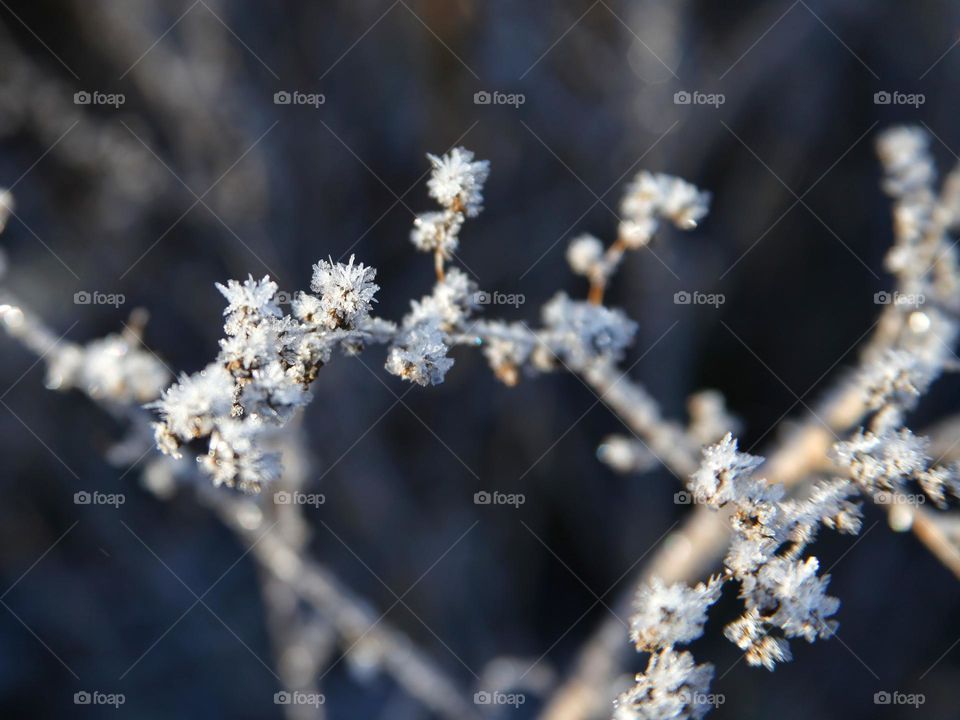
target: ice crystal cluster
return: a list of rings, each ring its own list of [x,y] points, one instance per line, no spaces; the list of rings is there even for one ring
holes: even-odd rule
[[[573,240],[567,249],[567,260],[573,272],[589,279],[594,290],[590,300],[597,302],[602,296],[602,290],[618,268],[625,251],[640,249],[649,245],[664,219],[683,231],[694,229],[708,211],[710,194],[681,179],[668,175],[640,171],[629,185],[621,205],[622,218],[619,226],[617,240],[605,250],[601,241],[591,234],[583,234]]]
[[[146,402],[157,397],[170,380],[170,374],[158,358],[142,346],[136,330],[129,327],[122,333],[109,335],[82,345],[68,342],[54,336],[34,317],[17,305],[0,301],[0,319],[6,331],[42,357],[46,363],[46,383],[48,388],[65,391],[76,389],[97,400],[118,405]]]
[[[853,429],[831,449],[834,476],[813,481],[807,493],[788,498],[784,487],[767,483],[758,473],[764,459],[740,452],[731,434],[704,449],[700,466],[691,476],[688,489],[696,502],[729,515],[732,534],[722,575],[692,587],[679,583],[667,586],[655,579],[637,593],[630,635],[639,651],[650,653],[647,669],[636,677],[636,684],[617,699],[615,719],[701,718],[711,707],[704,701],[714,670],[709,664],[697,665],[689,652],[675,648],[701,636],[709,609],[727,582],[737,583],[745,611],[725,627],[725,635],[743,651],[749,664],[773,670],[777,663],[791,660],[789,640],[828,638],[835,632],[839,601],[827,594],[829,576],[821,573],[818,558],[804,553],[821,526],[853,535],[861,529],[860,495],[886,505],[903,496],[920,505],[926,497],[941,508],[960,496],[960,468],[931,457],[929,440],[906,427],[904,419],[943,371],[958,369],[955,354],[960,306],[956,249],[950,234],[960,222],[960,172],[949,176],[939,197],[932,188],[935,172],[926,134],[912,128],[897,128],[882,135],[877,148],[886,170],[884,188],[894,199],[895,242],[885,261],[897,280],[896,293],[882,312],[876,336],[865,350],[863,365],[845,389],[859,407],[864,426]],[[609,452],[608,463],[624,469],[638,469],[630,441],[619,440]],[[593,251],[583,239],[575,259],[582,264]],[[721,410],[714,404],[704,411],[714,416]]]
[[[725,635],[743,651],[749,664],[770,668],[791,658],[788,639],[801,638],[809,642],[832,635],[837,623],[832,619],[840,603],[825,592],[830,577],[818,575],[818,558],[802,555],[807,545],[815,539],[820,524],[845,533],[857,533],[860,528],[860,509],[848,499],[857,490],[844,480],[818,484],[806,500],[785,499],[783,487],[770,485],[756,473],[764,459],[737,451],[737,441],[728,433],[721,441],[704,449],[701,464],[687,486],[696,500],[714,510],[729,512],[734,535],[724,562],[724,573],[692,588],[680,583],[666,586],[656,579],[638,592],[631,622],[631,637],[638,650],[652,654],[646,671],[637,676],[637,684],[619,697],[615,718],[700,718],[711,708],[706,702],[691,702],[691,698],[705,697],[714,671],[710,664],[695,665],[689,652],[675,649],[701,636],[709,607],[718,600],[725,582],[736,582],[745,612],[725,628]],[[677,670],[665,676],[661,668],[666,662]],[[680,675],[680,668],[690,674],[686,679]]]
[[[277,454],[269,450],[273,433],[311,400],[309,387],[336,347],[353,354],[372,342],[388,344],[385,369],[404,380],[425,386],[441,383],[452,366],[451,348],[457,345],[480,346],[497,377],[509,385],[517,382],[522,372],[533,373],[562,369],[585,374],[616,365],[635,336],[636,325],[621,311],[590,300],[574,300],[561,291],[541,308],[542,327],[534,331],[524,322],[480,321],[478,286],[462,269],[446,266],[459,246],[459,235],[466,220],[480,213],[489,164],[460,147],[440,157],[428,155],[432,170],[427,189],[442,209],[416,216],[410,238],[415,248],[434,255],[437,280],[430,294],[411,302],[410,310],[397,325],[371,316],[376,293],[375,271],[351,258],[348,262],[321,261],[315,265],[310,292],[297,292],[286,314],[276,300],[278,287],[269,277],[216,285],[227,301],[223,339],[218,357],[199,372],[182,376],[153,406],[161,418],[154,428],[159,449],[178,457],[188,445],[214,482],[254,493],[280,473]],[[660,217],[683,227],[691,227],[705,214],[707,195],[685,182],[668,176],[640,173],[630,186],[624,208],[633,238],[641,221],[648,235],[655,231]],[[644,244],[625,240],[613,254]]]
[[[884,189],[892,197],[895,241],[884,262],[896,281],[857,368],[823,404],[803,425],[787,457],[800,468],[785,485],[763,479],[764,459],[740,451],[733,434],[738,427],[718,391],[704,391],[690,396],[688,423],[666,419],[654,397],[619,368],[638,327],[624,312],[603,304],[604,291],[628,251],[647,249],[662,224],[692,230],[707,213],[709,195],[682,179],[640,171],[626,189],[617,236],[608,246],[590,234],[577,236],[566,250],[570,268],[591,284],[584,300],[559,291],[541,307],[539,326],[482,317],[479,288],[466,272],[453,265],[465,222],[481,213],[489,165],[461,147],[428,159],[432,169],[427,189],[440,208],[416,216],[409,239],[417,250],[433,255],[436,283],[396,324],[372,315],[378,289],[375,270],[356,261],[321,260],[314,266],[309,291],[296,292],[286,310],[270,277],[216,285],[227,302],[219,354],[199,372],[181,375],[172,385],[165,365],[140,342],[141,324],[83,346],[63,342],[12,298],[0,295],[0,318],[5,329],[45,361],[50,387],[80,390],[104,405],[125,408],[135,425],[146,426],[144,404],[156,415],[154,442],[167,456],[193,455],[197,468],[214,482],[254,494],[281,475],[277,444],[285,425],[311,400],[311,384],[334,353],[355,354],[372,344],[386,345],[385,370],[401,379],[424,387],[442,382],[453,365],[452,351],[457,345],[480,349],[498,379],[512,386],[523,376],[560,370],[574,373],[622,419],[631,436],[611,436],[599,447],[599,458],[622,472],[642,471],[661,463],[685,478],[700,518],[723,518],[730,529],[728,546],[697,549],[723,559],[719,573],[701,582],[688,570],[685,581],[666,584],[654,577],[643,581],[636,595],[629,636],[638,651],[649,654],[646,669],[615,702],[615,720],[673,720],[703,717],[712,707],[713,665],[697,663],[686,646],[704,633],[710,609],[727,587],[735,587],[743,609],[725,625],[724,635],[741,650],[750,665],[772,669],[791,658],[790,640],[816,641],[836,632],[839,601],[827,593],[829,577],[809,549],[822,527],[848,535],[860,532],[862,499],[888,505],[887,496],[914,498],[907,523],[926,518],[916,505],[927,499],[941,508],[960,497],[960,467],[932,456],[930,439],[907,427],[909,414],[939,376],[960,366],[953,352],[960,334],[960,273],[954,236],[960,227],[960,168],[949,175],[938,193],[927,133],[899,127],[882,135],[877,147],[885,169]],[[0,190],[0,230],[12,208],[12,197]]]
[[[906,416],[942,373],[959,367],[953,349],[960,334],[960,281],[956,245],[951,235],[960,220],[960,173],[948,175],[939,197],[934,191],[935,166],[928,147],[929,136],[916,128],[896,128],[882,135],[878,147],[886,172],[884,187],[894,200],[895,243],[886,257],[887,268],[896,276],[906,302],[890,304],[881,318],[881,328],[891,337],[888,346],[871,358],[855,381],[863,394],[870,414],[867,425],[834,447],[834,460],[868,496],[885,498],[926,497],[943,508],[949,498],[960,498],[960,471],[955,464],[941,464],[929,454],[929,439],[914,434],[905,424]]]
[[[291,303],[291,314],[285,314],[276,300],[278,286],[267,277],[216,286],[226,299],[224,332],[217,358],[196,374],[182,376],[152,406],[161,418],[155,426],[156,443],[163,452],[179,457],[185,447],[198,448],[197,460],[216,485],[235,486],[247,492],[257,492],[265,484],[276,479],[280,471],[278,454],[269,450],[272,434],[312,399],[308,387],[337,347],[348,353],[358,352],[367,343],[381,341],[394,330],[392,324],[370,317],[378,286],[374,283],[375,271],[351,259],[346,264],[320,260],[314,267],[310,293],[298,292]]]
[[[427,155],[433,169],[428,184],[429,194],[441,205],[441,210],[421,214],[415,217],[411,240],[419,251],[435,253],[439,269],[442,262],[450,259],[458,248],[460,231],[466,218],[476,217],[481,212],[483,199],[482,190],[489,173],[489,161],[475,161],[473,152],[462,148],[454,148],[451,152],[441,157]]]

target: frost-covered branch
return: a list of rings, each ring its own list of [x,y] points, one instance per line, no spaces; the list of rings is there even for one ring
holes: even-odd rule
[[[938,507],[960,497],[957,467],[932,456],[927,438],[915,435],[905,424],[911,409],[942,373],[956,368],[960,279],[951,233],[960,221],[960,169],[948,176],[939,195],[933,192],[934,169],[923,132],[901,128],[882,136],[878,147],[886,170],[885,189],[894,198],[895,243],[885,262],[896,280],[895,299],[883,308],[875,330],[861,350],[860,365],[771,451],[767,462],[739,451],[731,433],[737,425],[715,390],[690,396],[688,424],[665,418],[653,396],[619,369],[638,328],[622,311],[603,305],[604,291],[627,251],[647,246],[664,219],[683,230],[694,227],[705,214],[709,195],[678,178],[641,172],[628,188],[617,238],[607,249],[594,236],[579,236],[567,251],[571,268],[591,282],[585,300],[559,292],[542,306],[539,326],[480,317],[479,287],[453,263],[466,220],[480,214],[489,165],[461,147],[431,161],[430,193],[441,209],[417,215],[410,238],[415,248],[432,255],[437,283],[396,323],[373,316],[377,272],[352,258],[347,262],[318,261],[308,291],[295,292],[288,313],[281,306],[278,286],[268,277],[216,285],[227,301],[220,353],[199,373],[181,376],[172,386],[164,364],[142,347],[135,329],[81,346],[59,340],[13,298],[3,298],[0,312],[5,328],[46,362],[51,387],[77,388],[107,407],[124,408],[137,434],[146,426],[143,402],[160,415],[153,427],[158,448],[175,459],[188,452],[212,482],[255,494],[283,476],[280,450],[294,420],[311,401],[311,384],[336,353],[357,354],[372,345],[386,345],[385,370],[423,387],[442,382],[453,366],[454,346],[479,347],[497,378],[511,386],[525,377],[553,371],[574,372],[623,422],[632,436],[607,438],[599,457],[620,471],[640,471],[660,462],[688,482],[697,505],[689,520],[660,547],[640,575],[630,630],[635,647],[651,656],[633,688],[619,696],[616,718],[700,718],[709,710],[712,669],[678,648],[702,634],[708,611],[728,583],[736,583],[745,610],[724,631],[753,664],[770,668],[791,658],[789,639],[813,640],[833,635],[839,602],[828,595],[817,557],[804,553],[822,526],[847,534],[860,531],[859,494],[880,503],[885,494],[904,495],[914,488]],[[321,567],[306,558],[301,545],[270,528],[253,549],[266,573],[315,606],[343,641],[364,642],[375,633],[376,659],[412,694],[446,716],[467,717],[473,712],[451,683],[400,635],[382,626]],[[573,675],[544,711],[550,720],[591,717],[605,710],[622,655],[622,630],[607,622],[588,643]],[[245,520],[258,501],[204,486],[203,494],[228,524],[250,540],[253,525]],[[946,551],[944,526],[922,507],[909,515],[916,534],[951,568],[959,562]]]

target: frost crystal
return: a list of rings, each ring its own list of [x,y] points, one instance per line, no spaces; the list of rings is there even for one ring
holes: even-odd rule
[[[458,326],[468,319],[477,306],[477,287],[467,275],[457,268],[451,268],[446,274],[443,280],[437,282],[431,294],[411,303],[412,310],[404,319],[404,325],[416,324],[426,320],[436,319],[443,328],[449,330]]]
[[[623,219],[620,226],[620,238],[628,248],[638,248],[648,244],[658,228],[658,217],[664,217],[682,230],[692,229],[708,212],[710,194],[702,191],[686,181],[672,176],[641,171],[628,187],[621,208]]]
[[[163,422],[164,430],[186,441],[209,434],[213,429],[217,418],[229,414],[233,405],[234,381],[229,372],[221,365],[212,363],[202,371],[189,376],[182,375],[179,381],[164,391],[162,397],[151,406],[158,410]]]
[[[569,264],[573,272],[579,275],[588,276],[595,272],[603,256],[604,249],[600,240],[591,234],[583,234],[573,240],[569,245],[566,256]]]
[[[390,349],[385,367],[390,373],[423,386],[441,383],[446,373],[453,364],[453,360],[446,356],[448,348],[444,341],[443,334],[437,321],[427,319],[411,326],[404,331],[395,345]]]
[[[446,211],[422,213],[415,218],[413,228],[411,232],[411,241],[418,250],[425,252],[440,252],[444,258],[449,259],[453,253],[457,250],[459,242],[459,233],[463,223],[463,217],[459,212]]]
[[[719,599],[723,583],[712,577],[707,584],[701,583],[691,588],[679,582],[666,587],[659,579],[654,579],[650,585],[641,589],[635,602],[636,613],[631,617],[631,638],[640,651],[651,651],[674,644],[691,642],[702,634],[708,608]]]
[[[547,329],[553,332],[556,339],[555,353],[574,370],[580,370],[601,357],[617,360],[622,359],[623,352],[632,341],[637,326],[620,311],[581,301],[573,301],[564,293],[559,293],[543,307],[543,322]]]
[[[819,561],[814,557],[809,557],[804,561],[775,558],[765,565],[758,574],[758,592],[748,601],[753,604],[761,597],[764,603],[757,608],[761,610],[774,610],[767,621],[781,628],[787,637],[801,637],[812,643],[817,637],[829,637],[836,627],[836,621],[826,620],[836,612],[840,604],[837,599],[826,595],[826,587],[829,582],[829,575],[818,576]]]
[[[311,286],[312,290],[320,295],[320,309],[321,323],[332,329],[343,328],[350,329],[354,328],[367,318],[379,287],[373,282],[377,271],[360,263],[354,265],[354,256],[351,255],[349,262],[345,264],[322,260],[315,265]]]
[[[929,136],[917,127],[900,127],[886,131],[881,137],[877,145],[880,157],[886,168],[888,176],[883,187],[892,195],[901,195],[929,185],[933,182],[936,173],[932,158],[928,153]]]
[[[613,718],[617,720],[699,720],[712,708],[707,695],[714,672],[713,666],[709,664],[696,665],[690,652],[667,649],[651,656],[645,672],[636,676],[636,684],[617,698]]]
[[[201,466],[211,477],[215,485],[224,484],[237,487],[245,492],[252,493],[259,492],[264,485],[275,481],[280,475],[279,453],[264,452],[261,448],[262,441],[262,427],[257,419],[225,420],[220,422],[216,430],[212,432],[208,453],[199,459]]]
[[[891,403],[911,408],[936,378],[934,368],[929,364],[923,362],[911,351],[890,349],[879,358],[865,367],[860,378],[870,408],[876,410]]]
[[[163,452],[179,457],[183,445],[205,439],[207,452],[198,456],[200,467],[211,476],[214,483],[237,487],[246,492],[257,492],[280,473],[279,458],[263,449],[274,433],[310,401],[309,386],[337,346],[347,353],[357,352],[367,342],[385,342],[395,334],[395,325],[369,316],[377,287],[373,282],[375,271],[355,262],[352,256],[347,264],[321,261],[315,265],[312,287],[320,296],[299,292],[291,304],[292,315],[284,315],[276,301],[277,285],[268,278],[216,285],[227,300],[223,337],[217,359],[198,374],[183,376],[150,406],[158,411],[161,419],[154,427],[157,445]]]
[[[928,441],[924,438],[915,436],[908,428],[883,432],[879,435],[859,430],[850,441],[835,444],[835,453],[840,464],[848,468],[854,480],[869,492],[881,490],[897,490],[914,474],[926,469],[930,459],[928,455]]]
[[[215,282],[216,287],[228,301],[228,305],[224,311],[223,315],[253,315],[279,317],[282,313],[273,299],[279,287],[266,276],[260,281],[254,280],[251,275],[242,284],[235,280],[229,280],[226,286]]]
[[[93,398],[103,401],[118,403],[143,403],[157,397],[170,380],[170,375],[163,364],[151,353],[137,346],[130,338],[114,334],[91,342],[85,346],[66,345],[48,354],[47,383],[48,387],[59,389],[78,388]]]
[[[459,147],[440,157],[432,155],[427,156],[432,166],[432,171],[428,186],[430,195],[444,207],[455,212],[463,213],[468,217],[476,217],[482,209],[483,198],[482,193],[483,186],[489,174],[489,161],[474,161],[474,154],[470,151]]]
[[[737,451],[737,442],[729,432],[720,442],[704,449],[701,467],[691,476],[690,489],[696,499],[715,508],[742,496],[745,484],[750,482],[750,474],[762,464],[764,459]]]
[[[771,671],[775,668],[776,663],[790,661],[792,657],[788,644],[785,640],[768,635],[759,612],[755,608],[747,611],[742,617],[726,626],[725,631],[725,636],[738,647],[745,652],[748,664],[755,666],[762,666]]]

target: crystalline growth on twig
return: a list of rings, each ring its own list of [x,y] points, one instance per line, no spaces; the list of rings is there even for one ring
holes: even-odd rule
[[[427,318],[404,329],[394,345],[390,348],[386,364],[387,371],[402,378],[423,386],[438,384],[443,381],[446,373],[453,365],[453,360],[446,356],[448,348],[444,341],[444,336],[437,318]]]
[[[212,363],[202,371],[191,375],[181,375],[180,379],[165,391],[160,399],[150,406],[159,411],[162,422],[156,425],[159,448],[178,457],[176,448],[181,444],[209,434],[213,429],[218,417],[229,416],[233,405],[234,395],[234,380],[228,371],[220,364]]]
[[[727,625],[725,629],[725,636],[739,648],[744,651],[747,662],[752,666],[762,666],[772,671],[778,662],[789,662],[792,658],[789,645],[784,639],[774,637],[768,634],[764,621],[761,617],[759,611],[754,608],[747,611],[743,616]]]
[[[92,398],[109,403],[143,403],[158,397],[170,380],[170,374],[160,360],[149,351],[137,346],[136,341],[124,334],[112,334],[84,345],[62,344],[51,350],[47,355],[47,386],[52,389],[65,390],[77,387]]]
[[[459,247],[459,233],[463,224],[463,215],[457,212],[448,211],[422,213],[415,218],[413,228],[411,232],[411,241],[417,249],[423,252],[438,252],[448,260]]]
[[[474,153],[458,146],[442,157],[427,155],[432,167],[431,177],[428,183],[429,194],[442,206],[452,211],[462,213],[468,217],[476,217],[482,209],[483,197],[482,192],[483,186],[489,175],[489,161],[474,161]]]
[[[667,586],[655,578],[651,583],[640,590],[634,603],[635,613],[631,617],[631,638],[640,651],[651,651],[676,644],[686,644],[702,635],[709,607],[719,599],[723,583],[717,578],[711,578],[706,584],[700,583],[692,588],[680,582]]]
[[[887,172],[884,188],[890,195],[897,196],[904,195],[931,186],[936,176],[936,172],[933,159],[929,152],[929,135],[919,128],[904,126],[890,129],[882,133],[877,143],[877,150]]]
[[[746,495],[746,490],[756,484],[751,475],[763,462],[763,458],[738,452],[736,439],[728,432],[721,441],[704,449],[701,465],[691,477],[688,487],[697,500],[712,507],[717,508]]]
[[[575,238],[568,247],[566,257],[572,271],[576,274],[589,277],[597,273],[604,254],[604,248],[602,242],[594,236],[589,234],[584,234]]]
[[[671,648],[652,654],[644,673],[637,674],[635,685],[616,699],[613,720],[699,720],[713,707],[708,701],[708,690],[715,670],[711,664],[696,664],[692,655],[684,651],[678,652]]]
[[[319,312],[321,323],[330,329],[354,329],[369,316],[379,286],[373,282],[377,271],[360,263],[354,264],[354,258],[352,254],[347,264],[321,260],[315,266],[310,288],[319,295]]]
[[[916,436],[907,427],[896,430],[890,430],[877,434],[860,430],[849,441],[836,443],[834,447],[834,454],[839,464],[847,469],[854,480],[869,493],[881,490],[899,490],[914,474],[927,469],[930,459],[928,453],[929,440]]]
[[[619,238],[629,248],[639,248],[648,244],[659,227],[659,218],[665,218],[682,230],[692,230],[708,212],[710,194],[677,177],[641,171],[630,184],[621,205],[623,219],[620,225]]]
[[[543,322],[553,341],[550,349],[573,370],[581,370],[600,358],[612,361],[621,360],[624,350],[631,344],[637,325],[620,311],[586,302],[572,300],[562,291],[546,304],[542,309]]]
[[[767,622],[782,629],[786,637],[801,637],[812,643],[817,638],[828,638],[835,630],[837,622],[828,618],[835,614],[840,604],[837,599],[826,594],[826,590],[830,577],[817,575],[819,563],[816,557],[809,557],[804,560],[792,560],[784,558],[775,558],[761,568],[758,574],[758,585],[750,600],[750,605],[762,611],[772,611],[772,615],[766,618]]]

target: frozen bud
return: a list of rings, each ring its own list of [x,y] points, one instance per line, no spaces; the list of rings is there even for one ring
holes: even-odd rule
[[[665,218],[681,230],[693,229],[708,212],[710,194],[683,180],[672,176],[641,171],[629,185],[621,207],[623,218],[620,228],[620,238],[630,249],[647,245],[658,227],[658,218]]]
[[[223,314],[228,315],[235,314],[243,316],[265,316],[278,317],[282,314],[274,299],[278,286],[266,276],[261,280],[254,280],[251,275],[242,284],[235,280],[229,280],[226,286],[216,282],[215,286],[228,301],[228,305]]]
[[[669,648],[652,654],[645,672],[636,676],[636,684],[617,698],[612,720],[699,720],[714,707],[709,702],[708,690],[715,670],[711,664],[697,665],[689,652],[678,652]]]
[[[394,346],[390,348],[385,366],[387,371],[402,378],[423,386],[438,384],[443,381],[446,373],[453,364],[453,360],[446,356],[448,348],[444,341],[444,337],[437,321],[425,320],[414,325],[404,331]]]
[[[462,213],[468,217],[476,217],[482,209],[483,198],[482,193],[483,186],[489,174],[489,161],[474,161],[474,154],[470,151],[459,147],[440,157],[432,155],[427,156],[432,166],[431,179],[427,182],[430,195],[444,207],[455,212]]]
[[[681,582],[666,586],[657,578],[640,590],[635,601],[635,612],[631,619],[631,638],[640,651],[652,651],[659,647],[688,643],[702,635],[708,608],[719,599],[723,583],[717,578],[710,578],[707,584],[701,583],[691,588]]]
[[[604,255],[604,249],[601,241],[591,234],[583,234],[574,239],[569,245],[566,256],[568,262],[574,273],[585,276],[591,274]]]
[[[459,232],[463,223],[463,216],[459,213],[447,211],[422,213],[414,219],[414,226],[411,232],[411,241],[418,250],[425,252],[440,252],[445,257],[449,257],[456,251],[459,244]]]
[[[739,452],[736,439],[728,432],[725,437],[714,445],[704,448],[701,465],[691,477],[689,485],[690,491],[708,505],[715,508],[744,496],[744,489],[752,484],[751,479],[752,474],[763,462],[763,458]]]
[[[379,287],[373,282],[376,274],[375,269],[365,266],[361,263],[355,264],[352,254],[347,264],[322,260],[314,265],[314,272],[311,284],[312,290],[320,296],[321,322],[331,329],[343,328],[351,329],[367,318]]]
[[[614,435],[606,438],[597,450],[598,459],[609,466],[614,470],[621,473],[638,472],[647,470],[660,463],[650,450],[637,440],[623,436]]]

